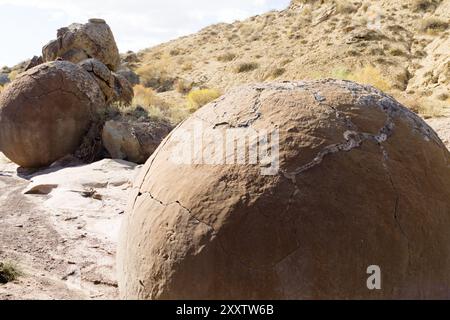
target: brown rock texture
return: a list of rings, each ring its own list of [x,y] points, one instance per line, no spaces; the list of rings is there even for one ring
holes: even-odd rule
[[[123,299],[446,299],[450,298],[450,154],[433,130],[421,119],[390,97],[373,88],[346,81],[325,80],[309,82],[297,82],[254,85],[239,88],[201,109],[171,133],[147,162],[135,184],[122,229],[118,253],[119,288]],[[223,131],[230,128],[279,129],[280,172],[273,176],[262,176],[259,165],[177,165],[170,159],[180,142],[175,135],[182,130],[191,130],[199,121],[210,130]],[[369,291],[367,287],[367,267],[378,264],[382,273],[382,290]]]
[[[125,121],[120,121],[112,120],[105,123],[102,134],[103,144],[108,151],[112,158],[126,160],[136,163],[145,163],[147,160],[158,147],[163,139],[168,135],[173,128],[170,124],[163,121],[141,122],[132,123]]]
[[[103,19],[90,19],[87,24],[72,24],[67,27],[59,29],[57,33],[57,39],[52,41],[43,47],[43,61],[53,61],[59,58],[76,63],[90,58],[94,58],[105,64],[111,71],[116,71],[120,63],[120,56],[112,31]]]
[[[47,166],[62,157],[75,151],[89,127],[97,110],[104,108],[105,102],[102,92],[98,84],[90,74],[80,67],[72,63],[64,61],[57,61],[40,65],[20,75],[2,94],[0,98],[0,150],[12,161],[24,167],[30,168]]]
[[[134,96],[133,88],[131,83],[125,78],[121,75],[110,71],[106,65],[99,61],[95,59],[87,59],[79,63],[80,66],[91,74],[97,82],[101,89],[105,97],[106,104],[109,104],[113,102],[117,102],[126,105],[130,105]]]

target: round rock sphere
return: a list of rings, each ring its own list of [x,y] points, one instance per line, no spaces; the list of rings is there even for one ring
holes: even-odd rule
[[[390,97],[373,88],[345,81],[322,80],[320,81],[254,85],[238,88],[203,108],[173,131],[147,162],[138,180],[123,224],[118,254],[119,288],[123,299],[442,299],[450,296],[450,154],[436,134],[424,121]],[[228,161],[197,161],[212,151],[210,145],[230,145],[229,137],[224,144],[219,137],[250,136],[257,131],[264,138],[264,130],[269,131],[268,139],[259,139],[261,148],[271,146],[274,154],[262,152],[257,164],[249,159],[239,162],[226,151]],[[190,147],[195,161],[189,164],[189,153],[179,154]],[[276,161],[277,145],[279,149],[279,170]]]
[[[55,61],[38,66],[24,73],[8,86],[0,97],[0,150],[11,160],[21,166],[28,168],[36,168],[46,166],[76,150],[93,119],[94,109],[103,107],[105,103],[101,89],[92,76],[86,71],[73,63],[62,61]]]

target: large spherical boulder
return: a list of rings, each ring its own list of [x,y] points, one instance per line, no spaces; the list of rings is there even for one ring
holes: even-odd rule
[[[321,81],[255,85],[239,88],[203,108],[173,131],[147,162],[135,186],[123,226],[118,254],[119,285],[122,299],[361,299],[450,298],[450,154],[433,130],[417,116],[386,95],[373,88],[343,81]],[[231,151],[237,151],[229,137],[259,136],[261,146],[265,145],[264,130],[269,130],[270,152],[262,155],[256,165],[248,158],[239,165],[235,156],[217,157],[215,162],[197,161],[212,151],[210,146],[231,145]],[[279,145],[279,170],[275,160]]]
[[[103,19],[90,19],[87,24],[72,24],[67,27],[59,29],[57,33],[57,39],[52,41],[43,47],[43,61],[53,61],[59,58],[76,63],[78,63],[89,58],[94,58],[105,64],[111,71],[116,71],[120,64],[120,56],[112,31]]]
[[[69,62],[57,61],[40,65],[20,75],[14,82],[10,84],[0,97],[0,150],[12,161],[24,167],[32,168],[46,166],[62,157],[75,151],[94,118],[97,110],[104,107],[105,101],[100,87],[91,75],[81,67]]]

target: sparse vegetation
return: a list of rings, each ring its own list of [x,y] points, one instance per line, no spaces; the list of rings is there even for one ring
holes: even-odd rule
[[[336,12],[338,13],[345,14],[349,14],[353,13],[357,11],[357,7],[354,4],[347,0],[340,0],[336,2]]]
[[[412,7],[414,11],[426,11],[430,9],[431,8],[435,8],[436,6],[440,1],[432,0],[414,0],[412,4]]]
[[[444,102],[416,96],[417,95],[410,95],[406,96],[400,96],[396,97],[402,104],[421,116],[426,119],[440,117],[444,115],[446,104]]]
[[[134,86],[135,95],[131,106],[128,107],[112,106],[108,113],[118,113],[130,116],[130,117],[139,119],[140,117],[147,118],[160,119],[162,118],[167,120],[174,124],[176,124],[183,120],[189,115],[189,111],[184,105],[172,102],[162,98],[151,88],[147,88],[141,85]]]
[[[151,88],[147,88],[141,85],[136,85],[134,88],[134,96],[133,103],[132,103],[134,106],[149,107],[151,106],[164,107],[164,101],[157,96],[155,91]]]
[[[173,89],[174,84],[176,80],[172,75],[172,63],[170,57],[164,54],[159,60],[153,61],[150,63],[142,66],[137,69],[136,73],[140,76],[141,82],[145,87],[153,88],[159,92],[165,92]]]
[[[286,71],[286,69],[284,68],[276,68],[272,71],[271,76],[273,78],[277,78],[283,75]]]
[[[443,20],[436,18],[432,17],[434,18],[427,18],[422,20],[420,28],[422,32],[426,32],[431,34],[435,34],[441,32],[443,32],[447,30],[449,26],[449,23]]]
[[[228,62],[232,61],[236,58],[236,54],[235,54],[231,52],[227,52],[227,53],[222,54],[217,57],[217,60],[221,62]]]
[[[347,79],[360,83],[365,84],[371,85],[381,90],[386,92],[390,90],[392,86],[387,79],[386,80],[380,70],[370,65],[368,65],[354,72],[347,75]]]
[[[382,91],[388,92],[392,89],[392,85],[383,75],[380,70],[370,65],[364,67],[356,70],[352,72],[344,68],[338,68],[334,69],[331,73],[331,77],[337,79],[354,81],[363,84],[371,85],[377,88]],[[325,76],[320,73],[316,75],[316,78],[322,78]]]
[[[389,51],[389,53],[393,56],[403,56],[407,55],[406,52],[398,48],[394,48]]]
[[[0,262],[0,284],[7,284],[5,283],[11,282],[23,275],[23,273],[20,269],[16,263],[9,261],[7,262]]]
[[[334,70],[333,70],[332,74],[332,78],[343,80],[348,80],[350,75],[350,73],[347,69],[343,68],[338,68]]]
[[[178,79],[176,82],[176,88],[177,92],[182,93],[180,94],[185,94],[189,93],[192,89],[193,85],[193,83],[187,80],[183,79]]]
[[[8,76],[11,82],[15,80],[19,74],[19,71],[15,70],[14,70],[10,72]]]
[[[189,93],[187,97],[188,102],[188,106],[191,110],[195,110],[199,108],[216,99],[221,96],[221,94],[218,90],[212,89],[197,89],[199,90],[194,90]]]
[[[238,73],[243,73],[252,71],[258,68],[259,66],[259,64],[255,62],[244,62],[239,64],[238,64],[235,70],[237,74]]]

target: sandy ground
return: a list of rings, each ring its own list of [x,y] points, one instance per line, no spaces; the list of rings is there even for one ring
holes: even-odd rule
[[[0,286],[0,300],[5,299],[117,299],[118,293],[115,272],[115,254],[118,232],[132,178],[136,170],[132,164],[118,167],[112,160],[103,164],[104,177],[95,176],[101,169],[95,167],[78,168],[85,171],[87,177],[83,183],[88,183],[89,177],[102,180],[95,190],[102,196],[101,200],[84,198],[79,194],[81,183],[70,189],[70,180],[80,180],[79,172],[69,172],[65,169],[46,175],[47,171],[30,176],[18,176],[16,166],[0,158],[0,261],[11,261],[17,263],[25,275],[13,282]],[[53,179],[62,184],[48,195],[26,195],[22,192],[30,185],[30,180],[36,181],[39,186],[39,179],[45,182]],[[128,181],[109,184],[111,177],[124,176]]]

